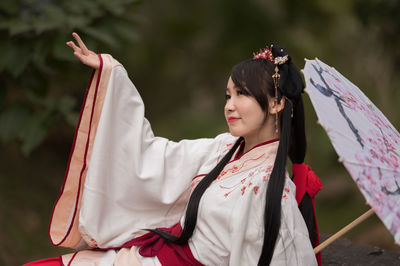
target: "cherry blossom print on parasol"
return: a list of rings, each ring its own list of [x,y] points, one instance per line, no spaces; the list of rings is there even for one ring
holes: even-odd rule
[[[375,212],[392,234],[397,244],[400,244],[400,145],[400,134],[382,113],[364,94],[359,88],[333,68],[317,59],[313,60],[307,60],[303,72],[306,83],[305,90],[309,96],[316,112],[319,122],[326,131],[339,157],[339,161],[343,163],[372,209],[337,234],[342,234],[370,215]],[[323,243],[314,250],[318,252],[329,243]],[[335,237],[326,241],[331,243]]]

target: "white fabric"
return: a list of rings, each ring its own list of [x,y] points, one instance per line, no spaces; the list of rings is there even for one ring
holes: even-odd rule
[[[119,246],[142,233],[141,229],[171,226],[182,219],[191,187],[194,176],[207,174],[230,148],[236,139],[227,132],[212,139],[185,140],[177,142],[154,136],[149,123],[144,117],[144,106],[139,94],[122,66],[115,66],[112,71],[87,173],[79,219],[79,229],[84,239],[89,243],[103,248]],[[243,167],[258,160],[250,157],[263,151],[262,163],[244,171],[239,169],[236,175],[233,171],[227,179],[222,176],[210,186],[203,196],[200,204],[197,225],[189,244],[194,256],[205,265],[256,265],[261,252],[263,235],[263,217],[268,174],[273,164],[278,142],[256,147],[241,159],[231,162],[226,168],[236,165]],[[287,178],[286,188],[282,202],[282,224],[273,260],[271,265],[316,265],[316,261],[308,236],[306,226],[297,207],[294,184]],[[157,265],[157,258],[146,258],[141,260],[143,265]],[[203,178],[198,176],[193,183]]]
[[[84,236],[89,235],[96,241],[99,247],[114,246],[132,238],[135,232],[141,229],[162,226],[169,226],[175,224],[181,216],[186,200],[178,200],[184,197],[194,175],[199,171],[209,171],[216,160],[216,153],[221,139],[228,138],[226,134],[214,139],[184,140],[178,143],[170,141],[164,138],[154,137],[149,123],[144,117],[144,108],[143,103],[137,91],[128,78],[126,72],[121,66],[117,66],[112,71],[90,161],[84,190],[79,222],[81,231]]]
[[[276,153],[267,154],[262,165],[213,183],[203,196],[200,205],[199,216],[194,234],[190,241],[190,247],[195,257],[205,265],[257,265],[261,252],[263,240],[263,220],[266,190],[268,182],[264,179],[269,177]],[[278,239],[271,265],[316,265],[316,260],[308,236],[305,223],[298,209],[295,197],[295,184],[287,177],[282,203],[282,222]],[[257,149],[276,152],[278,142],[265,145],[273,147],[258,147]],[[239,166],[244,160],[239,160],[233,163]],[[254,188],[258,188],[256,193]]]
[[[110,251],[106,251],[104,255],[100,261],[99,265],[97,266],[105,266],[112,265],[114,262],[116,256],[116,252],[113,250],[108,250]]]

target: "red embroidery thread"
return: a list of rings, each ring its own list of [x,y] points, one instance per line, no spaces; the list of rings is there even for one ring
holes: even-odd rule
[[[230,187],[227,187],[222,185],[218,186],[222,189],[225,189],[230,190],[224,194],[224,197],[228,197],[231,193],[240,187],[242,197],[245,193],[247,188],[249,188],[253,187],[253,192],[256,196],[257,195],[259,190],[259,186],[254,186],[254,182],[252,181],[253,179],[258,177],[258,176],[262,175],[262,181],[265,182],[268,180],[273,168],[272,164],[268,166],[263,165],[263,166],[257,168],[249,172],[246,177],[242,178],[238,183]]]

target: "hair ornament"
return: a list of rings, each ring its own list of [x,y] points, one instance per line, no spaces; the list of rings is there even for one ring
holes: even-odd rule
[[[287,100],[288,99],[291,106],[292,112],[291,116],[293,117],[293,105],[296,101],[295,98],[302,92],[304,87],[301,76],[299,72],[291,60],[291,58],[287,50],[277,45],[267,45],[264,49],[260,49],[259,53],[253,53],[253,59],[262,59],[270,61],[274,66],[274,72],[272,75],[273,87],[275,91],[275,98],[277,103],[279,103],[283,95]]]
[[[261,50],[257,53],[253,53],[253,59],[263,59],[267,60],[271,62],[274,62],[274,58],[272,54],[272,45],[270,48],[268,45],[263,49],[259,49]]]
[[[274,60],[274,64],[277,65],[281,65],[287,62],[289,59],[288,55],[284,55],[286,56],[275,57]]]

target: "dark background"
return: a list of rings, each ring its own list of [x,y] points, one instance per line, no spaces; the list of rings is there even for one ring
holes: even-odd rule
[[[26,261],[62,254],[70,250],[50,246],[47,230],[52,208],[62,184],[80,106],[91,70],[79,63],[65,43],[72,39],[71,32],[78,32],[90,48],[99,53],[110,53],[124,65],[141,94],[146,105],[146,116],[151,121],[155,134],[177,140],[184,138],[211,137],[227,130],[223,114],[225,88],[232,66],[252,56],[252,52],[274,42],[289,49],[297,66],[302,69],[305,58],[318,58],[333,66],[360,87],[398,129],[400,122],[398,108],[400,76],[396,75],[400,68],[400,2],[392,0],[284,1],[241,0],[199,1],[166,1],[102,0],[96,1],[66,0],[1,0],[0,5],[0,139],[0,265],[18,265]],[[326,234],[334,233],[368,209],[364,199],[344,167],[340,164],[325,132],[316,122],[316,116],[307,95],[303,96],[306,106],[308,146],[307,162],[322,179],[324,187],[317,197],[317,212],[320,231]],[[346,236],[356,242],[376,245],[383,248],[400,250],[389,233],[376,216],[364,222]]]

